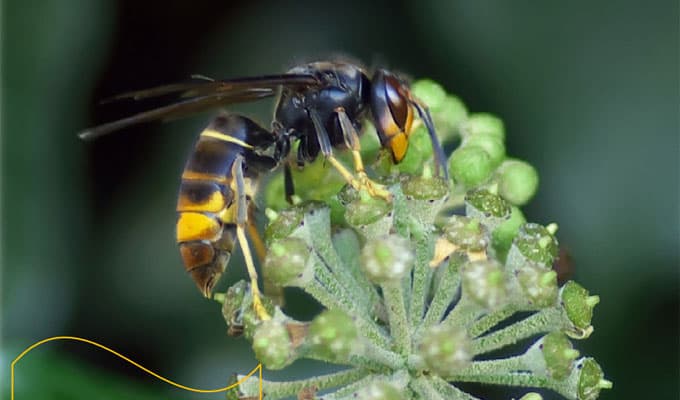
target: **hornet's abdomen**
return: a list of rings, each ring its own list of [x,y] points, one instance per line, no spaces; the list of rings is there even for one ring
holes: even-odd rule
[[[176,229],[177,240],[184,265],[205,297],[210,297],[213,288],[224,271],[236,243],[236,209],[234,180],[232,174],[232,167],[237,156],[243,156],[247,160],[251,159],[254,166],[272,168],[274,163],[267,165],[268,158],[257,155],[253,151],[256,147],[260,149],[268,143],[263,143],[262,129],[249,119],[235,115],[221,115],[213,120],[211,124],[202,132],[186,164],[182,177],[177,206],[178,218]],[[249,173],[251,179],[256,178],[257,168]],[[254,193],[245,193],[250,198]]]

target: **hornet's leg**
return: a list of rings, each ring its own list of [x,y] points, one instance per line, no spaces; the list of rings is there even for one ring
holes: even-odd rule
[[[359,177],[355,177],[332,153],[332,148],[328,134],[318,115],[314,110],[310,110],[310,116],[313,122],[319,143],[321,151],[326,158],[336,169],[351,186],[357,190],[366,190],[372,197],[379,197],[391,202],[392,195],[385,187],[370,180],[363,171],[363,163],[359,151],[359,145],[358,136],[352,126],[353,138],[351,133],[345,133],[345,140],[352,150],[354,156],[355,164]],[[361,167],[361,172],[357,169]],[[345,126],[342,131],[345,132]]]
[[[286,200],[289,204],[293,204],[293,196],[295,193],[294,184],[292,174],[291,166],[289,161],[286,161],[284,165],[284,188]]]
[[[256,209],[253,202],[248,202],[248,219],[247,224],[249,237],[257,255],[260,265],[263,265],[266,257],[266,249],[263,241],[255,222],[255,213]],[[281,287],[273,285],[267,278],[266,270],[263,270],[263,290],[266,296],[274,301],[277,305],[282,306],[284,305],[284,299],[283,290]]]
[[[236,199],[236,222],[237,226],[236,231],[239,244],[242,250],[248,273],[250,278],[254,309],[258,317],[262,320],[269,320],[271,317],[262,304],[261,295],[258,284],[258,276],[245,232],[245,228],[248,223],[248,211],[247,200],[245,190],[245,183],[243,173],[243,157],[238,156],[234,162],[232,168],[232,175],[234,178]]]

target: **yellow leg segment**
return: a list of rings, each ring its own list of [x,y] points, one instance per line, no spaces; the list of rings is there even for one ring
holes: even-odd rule
[[[249,276],[251,281],[251,289],[253,300],[253,307],[258,317],[262,320],[269,320],[271,317],[262,303],[260,290],[258,284],[258,276],[243,227],[241,225],[237,225],[237,236],[239,244],[241,247]]]
[[[351,149],[352,153],[356,177],[351,174],[340,162],[331,155],[329,161],[355,189],[359,190],[364,189],[373,197],[379,197],[391,202],[392,195],[384,186],[373,181],[365,173],[363,161],[360,151],[361,150],[359,137],[343,108],[340,107],[335,110],[337,114],[345,139],[347,146]]]
[[[248,222],[248,233],[254,247],[255,248],[255,252],[261,264],[264,262],[266,255],[266,249],[263,241],[259,233],[257,228],[253,222],[252,218],[252,214],[250,214]]]
[[[353,188],[357,190],[366,190],[371,196],[383,198],[387,201],[392,201],[392,194],[382,185],[372,181],[363,171],[357,171],[357,178],[338,160],[331,154],[327,159]]]

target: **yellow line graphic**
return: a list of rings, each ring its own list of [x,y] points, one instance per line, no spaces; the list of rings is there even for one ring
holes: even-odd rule
[[[233,384],[217,389],[199,389],[190,387],[177,383],[154,372],[112,349],[103,345],[88,339],[72,336],[54,336],[37,342],[27,348],[14,359],[11,364],[11,400],[15,400],[14,393],[14,374],[15,364],[20,360],[28,353],[35,348],[48,342],[59,340],[69,340],[83,342],[97,347],[107,351],[160,380],[178,388],[191,392],[202,393],[216,393],[223,392],[235,388],[253,375],[257,371],[259,371],[259,399],[262,400],[262,365],[259,364],[240,380]]]

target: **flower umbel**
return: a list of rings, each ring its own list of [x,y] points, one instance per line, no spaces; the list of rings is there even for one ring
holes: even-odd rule
[[[593,332],[592,313],[600,299],[572,280],[560,287],[552,266],[558,256],[557,225],[528,224],[519,207],[527,203],[538,189],[538,174],[527,162],[506,157],[503,121],[490,114],[469,114],[461,101],[430,80],[414,83],[413,93],[427,103],[446,149],[455,141],[461,142],[449,158],[450,182],[433,175],[432,152],[423,126],[418,126],[411,135],[408,155],[399,165],[393,165],[381,154],[371,170],[392,195],[390,202],[347,187],[337,192],[316,190],[298,193],[304,199],[295,206],[268,205],[269,224],[266,229],[267,257],[262,270],[267,284],[276,288],[299,287],[327,309],[310,321],[296,321],[272,301],[264,301],[274,318],[261,322],[252,311],[252,298],[247,283],[240,282],[216,298],[223,302],[223,314],[232,335],[242,334],[250,341],[259,361],[268,369],[283,369],[299,358],[309,358],[345,366],[339,372],[292,381],[263,381],[264,399],[276,399],[294,396],[306,399],[442,399],[469,400],[479,398],[460,389],[459,383],[468,382],[552,390],[566,399],[596,400],[601,390],[612,387],[594,358],[579,358],[570,339],[585,339]],[[241,399],[258,398],[258,381],[250,380],[238,387]],[[525,349],[520,355],[494,359],[494,351],[517,343]],[[361,147],[376,150],[374,135],[364,134]],[[327,182],[322,167],[314,166],[314,181]],[[542,395],[529,391],[521,399],[540,400]],[[270,191],[281,190],[274,184]]]

